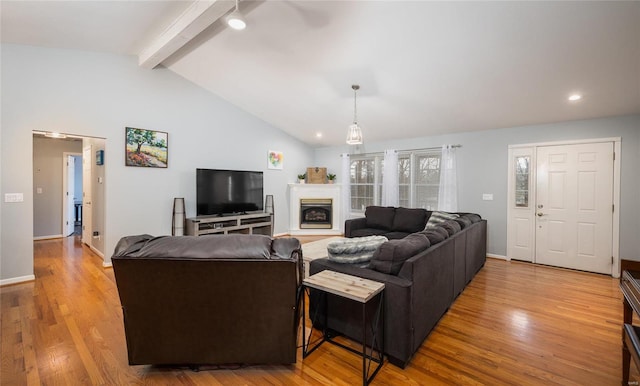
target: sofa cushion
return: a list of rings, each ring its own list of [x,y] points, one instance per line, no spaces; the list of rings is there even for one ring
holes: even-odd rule
[[[397,231],[411,233],[418,232],[424,229],[426,221],[426,217],[427,213],[426,210],[418,208],[407,208],[399,207],[395,209],[395,217],[394,215],[392,230]]]
[[[440,227],[446,230],[449,236],[451,236],[461,231],[461,228],[459,223],[454,220],[449,220],[440,224],[439,227]]]
[[[458,214],[439,211],[434,211],[429,218],[426,225],[425,229],[427,228],[434,227],[446,221],[455,219],[456,218],[460,216]]]
[[[472,224],[471,220],[468,217],[462,216],[459,217],[454,219],[454,221],[458,222],[459,226],[460,224],[461,229],[464,229]]]
[[[350,236],[351,237],[362,237],[374,235],[385,235],[388,231],[383,229],[367,228],[362,228],[360,229],[352,230]]]
[[[418,233],[425,235],[429,240],[430,241],[430,245],[434,245],[439,243],[443,241],[447,238],[448,238],[448,232],[445,230],[439,227],[433,227]]]
[[[414,256],[418,253],[427,249],[430,245],[429,239],[424,234],[418,233],[413,233],[400,240],[391,240],[382,244],[375,252],[371,261],[370,267],[376,271],[388,274],[397,275],[401,268],[404,261]]]
[[[395,212],[395,208],[391,207],[370,206],[365,209],[366,227],[368,228],[372,228],[388,230],[392,230]]]
[[[406,237],[412,233],[406,232],[397,232],[393,231],[395,232],[388,232],[384,233],[384,237],[385,235],[389,240],[396,239],[402,239]]]
[[[295,238],[276,238],[272,240],[271,251],[271,259],[292,259],[294,251],[298,251],[301,250],[301,246],[299,240]]]
[[[462,217],[468,218],[471,222],[472,223],[476,223],[480,221],[482,219],[480,215],[473,213],[466,213],[461,216]]]
[[[327,245],[328,256],[329,260],[341,263],[359,263],[371,260],[372,256],[379,246],[389,240],[383,236],[367,236],[369,237],[347,238],[343,238],[332,241]]]

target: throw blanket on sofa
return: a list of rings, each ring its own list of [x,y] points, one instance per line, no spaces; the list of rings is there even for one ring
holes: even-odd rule
[[[328,244],[327,247],[328,256],[329,260],[341,263],[359,263],[369,261],[379,246],[389,240],[383,236],[366,236],[368,237],[344,238],[333,241]]]

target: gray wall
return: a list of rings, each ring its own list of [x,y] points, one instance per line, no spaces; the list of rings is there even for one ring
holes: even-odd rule
[[[63,153],[82,153],[82,142],[33,136],[33,168],[32,172],[33,180],[33,208],[34,212],[33,225],[33,237],[58,236],[62,235],[63,199]],[[41,188],[43,193],[37,194],[37,188]]]
[[[163,68],[149,70],[138,67],[136,58],[109,54],[2,44],[1,49],[2,128],[0,144],[1,186],[2,193],[23,192],[25,199],[22,203],[1,203],[0,266],[0,281],[33,275],[33,229],[32,130],[49,130],[105,138],[105,254],[107,260],[121,236],[145,233],[156,235],[170,234],[172,201],[174,197],[185,197],[187,216],[195,216],[195,171],[196,167],[254,170],[263,170],[265,174],[265,194],[274,194],[276,214],[275,233],[288,231],[287,183],[295,181],[298,170],[294,165],[313,165],[313,149],[263,121]],[[125,126],[169,132],[169,167],[165,169],[124,167]],[[285,154],[285,170],[267,170],[267,150],[279,150]]]
[[[621,191],[620,218],[620,255],[621,259],[640,260],[640,193],[640,115],[616,117],[511,128],[391,141],[380,143],[367,143],[365,130],[365,144],[351,150],[352,153],[378,152],[387,149],[395,149],[400,150],[441,146],[445,144],[460,144],[464,147],[457,150],[458,159],[459,203],[460,211],[477,212],[488,220],[488,253],[506,256],[507,180],[507,163],[508,145],[554,141],[599,138],[621,137]],[[322,148],[316,150],[315,166],[327,166],[331,170],[340,170],[341,161],[338,154],[350,151],[346,145],[341,147]],[[494,201],[482,201],[482,193],[493,193]],[[345,177],[338,175],[338,181]]]

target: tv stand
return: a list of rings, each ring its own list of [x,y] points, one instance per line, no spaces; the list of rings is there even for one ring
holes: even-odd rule
[[[200,236],[218,234],[259,234],[273,236],[273,213],[256,213],[222,216],[217,215],[209,216],[198,216],[186,219],[186,235]]]

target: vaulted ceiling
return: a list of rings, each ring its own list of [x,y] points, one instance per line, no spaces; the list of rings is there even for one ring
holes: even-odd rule
[[[108,52],[138,56],[140,65],[152,72],[155,65],[163,66],[312,146],[344,145],[348,125],[353,122],[353,84],[358,84],[358,119],[367,142],[619,115],[640,113],[640,2],[438,2],[412,1],[241,1],[239,7],[249,26],[240,32],[227,27],[222,17],[235,7],[233,1],[1,1],[1,42]],[[571,93],[580,93],[584,98],[574,102],[566,100]]]

